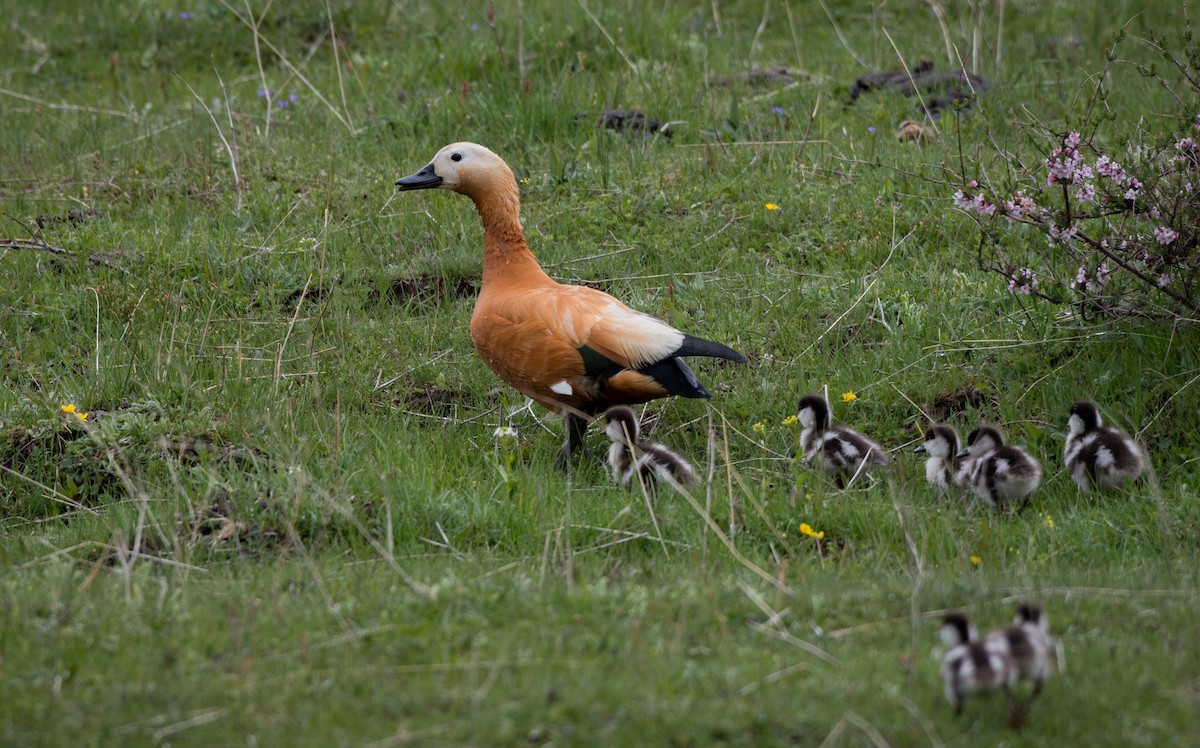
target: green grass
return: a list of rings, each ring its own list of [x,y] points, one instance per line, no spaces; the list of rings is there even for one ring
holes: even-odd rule
[[[1195,324],[1083,323],[1066,307],[1024,306],[976,266],[974,224],[951,208],[956,173],[998,169],[997,144],[1036,164],[1044,147],[1018,121],[1065,130],[1081,119],[1112,32],[1129,23],[1121,57],[1150,63],[1145,33],[1178,34],[1183,11],[1157,3],[1006,5],[1001,37],[994,9],[947,8],[944,35],[928,4],[830,3],[837,29],[817,4],[748,2],[680,4],[536,2],[496,7],[494,35],[482,4],[334,3],[298,8],[253,3],[263,42],[223,3],[149,3],[2,3],[11,42],[0,46],[0,239],[29,239],[32,228],[61,254],[4,243],[0,272],[0,741],[6,744],[337,745],[1174,745],[1196,734],[1200,657],[1196,644],[1200,340]],[[523,219],[534,253],[557,279],[593,282],[634,306],[747,354],[749,365],[694,364],[713,401],[658,401],[647,409],[654,438],[676,447],[710,475],[689,503],[665,490],[651,505],[610,485],[599,433],[569,475],[552,466],[565,429],[497,381],[473,352],[467,333],[482,236],[470,202],[445,193],[395,194],[391,182],[418,169],[447,141],[483,142],[508,160],[522,181]],[[1003,623],[1026,597],[1045,604],[1064,659],[1022,732],[1008,731],[1000,699],[972,703],[958,720],[941,694],[936,628],[939,611],[962,607],[985,629]],[[1027,512],[1002,517],[931,495],[911,454],[929,413],[960,428],[993,421],[1042,457],[1047,477]],[[946,67],[946,39],[994,83],[972,115],[940,119],[941,138],[919,148],[891,136],[915,105],[898,94],[870,94],[844,106],[860,67],[853,53],[884,69],[926,58]],[[1124,494],[1081,497],[1060,464],[1067,405],[1086,395],[1150,447],[1156,476]],[[797,430],[783,423],[800,395],[828,386],[837,416],[897,450],[897,469],[844,494],[795,462]],[[1118,64],[1099,137],[1114,148],[1182,109],[1160,85]],[[601,107],[635,107],[672,124],[671,140],[597,130],[591,119]],[[770,85],[708,83],[756,67],[787,66],[802,76]],[[827,533],[825,553],[797,530],[803,521]],[[282,108],[256,95],[264,87],[297,100]],[[516,445],[492,437],[503,424],[520,430]],[[60,412],[67,402],[90,414],[85,424]]]

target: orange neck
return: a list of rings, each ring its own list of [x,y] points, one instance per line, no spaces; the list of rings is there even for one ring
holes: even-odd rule
[[[506,279],[519,280],[525,284],[549,279],[541,268],[527,244],[519,216],[519,194],[515,183],[468,195],[474,201],[485,231],[482,286],[486,287],[492,281]]]

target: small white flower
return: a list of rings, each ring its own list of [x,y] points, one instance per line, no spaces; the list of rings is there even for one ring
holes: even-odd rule
[[[502,426],[495,429],[493,436],[498,440],[507,438],[518,439],[518,432],[516,428],[511,426]]]

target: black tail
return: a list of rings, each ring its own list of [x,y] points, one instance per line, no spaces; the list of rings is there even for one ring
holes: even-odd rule
[[[671,356],[703,356],[721,358],[741,363],[746,363],[745,357],[736,351],[720,343],[685,335],[682,345]]]
[[[641,368],[636,371],[651,378],[672,394],[692,398],[712,398],[712,393],[699,383],[694,373],[682,359],[672,357]]]

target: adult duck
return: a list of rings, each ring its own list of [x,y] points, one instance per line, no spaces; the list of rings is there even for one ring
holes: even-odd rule
[[[696,398],[712,397],[681,357],[705,355],[745,363],[745,357],[725,345],[687,335],[662,321],[632,309],[610,295],[592,288],[557,283],[543,271],[527,244],[519,216],[519,190],[511,169],[499,156],[479,144],[461,142],[445,146],[419,172],[395,181],[399,191],[444,188],[471,198],[484,225],[482,283],[470,324],[470,336],[482,360],[504,381],[543,406],[564,416],[568,423],[568,440],[558,460],[565,465],[581,444],[588,418],[615,405],[636,404],[671,395]]]

